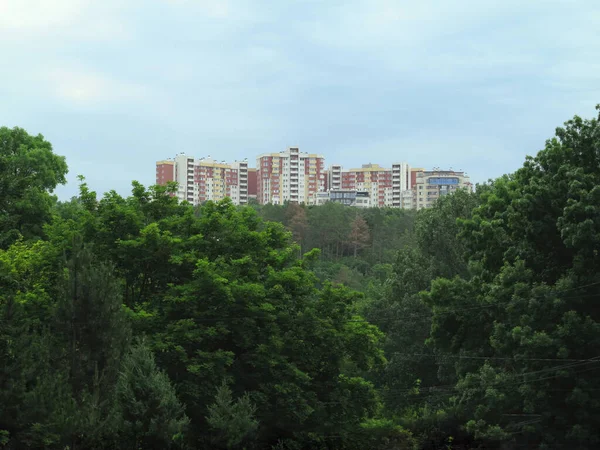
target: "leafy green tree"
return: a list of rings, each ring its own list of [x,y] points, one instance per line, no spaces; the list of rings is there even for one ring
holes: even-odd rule
[[[432,208],[420,210],[415,225],[415,236],[417,245],[421,253],[430,259],[434,277],[444,277],[451,278],[457,275],[462,276],[467,276],[468,255],[465,242],[458,237],[461,230],[460,225],[461,221],[470,219],[473,211],[479,204],[479,193],[474,194],[464,190],[459,190],[451,195],[440,198]]]
[[[419,408],[424,407],[435,409],[443,407],[447,399],[443,396],[431,396],[427,390],[420,390],[418,386],[432,386],[456,381],[442,352],[436,351],[426,344],[430,335],[432,315],[431,307],[421,300],[419,293],[429,289],[431,281],[441,276],[453,276],[464,274],[467,269],[467,257],[464,244],[459,236],[459,221],[469,218],[478,201],[477,195],[460,191],[442,198],[430,209],[419,211],[414,226],[414,237],[409,239],[413,246],[401,249],[393,266],[393,273],[381,291],[365,309],[366,317],[381,328],[386,334],[384,349],[389,362],[382,374],[372,374],[383,391],[383,397],[390,413],[420,415]]]
[[[188,280],[182,279],[156,298],[156,310],[152,319],[152,340],[158,361],[176,385],[195,429],[200,431],[216,389],[224,378],[230,380],[233,392],[250,394],[257,408],[257,418],[260,422],[259,439],[269,441],[277,436],[302,439],[303,434],[323,426],[322,421],[313,421],[317,411],[322,411],[338,390],[359,389],[342,383],[340,377],[345,361],[361,361],[361,366],[383,361],[377,346],[380,336],[372,330],[359,340],[353,340],[368,324],[362,323],[349,329],[344,324],[352,318],[353,295],[332,288],[319,293],[314,276],[304,269],[308,259],[297,260],[297,249],[290,242],[290,235],[278,224],[261,222],[251,209],[239,210],[226,201],[217,204],[209,202],[198,211],[197,232],[201,238],[167,244],[175,254],[168,263],[177,271],[193,261],[195,267]],[[354,405],[358,420],[376,410],[366,399],[375,402],[374,392],[367,389],[362,401]],[[149,244],[141,242],[140,249],[147,248]],[[123,240],[119,245],[131,245]]]
[[[53,153],[51,144],[43,139],[42,135],[32,136],[22,129],[16,127],[12,129],[5,127],[0,127],[0,248],[6,248],[21,236],[29,239],[43,236],[43,225],[49,221],[51,216],[51,209],[56,200],[50,193],[59,184],[64,184],[66,180],[67,167],[64,157],[58,156]]]
[[[58,254],[53,246],[47,242],[41,241],[30,243],[19,241],[6,250],[0,250],[0,429],[7,430],[10,441],[6,444],[15,447],[56,448],[69,442],[69,437],[74,428],[73,419],[76,415],[75,403],[72,398],[69,382],[69,371],[63,357],[62,342],[49,325],[54,313],[53,295],[58,291],[53,286],[60,272],[54,259]]]
[[[386,362],[381,346],[384,334],[356,313],[365,296],[317,278],[311,270],[321,252],[304,250],[323,243],[328,258],[343,261],[332,273],[348,270],[355,282],[369,275],[366,245],[357,259],[346,242],[355,211],[337,204],[315,209],[290,204],[271,208],[273,216],[281,217],[283,224],[263,221],[253,208],[236,208],[228,201],[207,204],[195,209],[174,199],[174,185],[147,188],[134,181],[129,198],[111,191],[99,198],[80,177],[80,195],[68,202],[54,203],[49,194],[52,172],[60,182],[58,166],[31,176],[48,208],[38,223],[12,211],[10,218],[22,217],[23,225],[8,222],[4,249],[0,249],[0,423],[2,445],[18,448],[95,449],[151,447],[214,446],[214,431],[218,431],[221,444],[231,447],[242,445],[267,448],[279,441],[296,448],[321,448],[332,445],[332,435],[346,446],[355,441],[386,443],[389,437],[407,437],[393,425],[375,433],[384,440],[369,440],[370,429],[382,406],[374,384],[366,379],[366,373],[380,371]],[[45,147],[52,162],[50,148],[40,136],[17,148],[25,154],[36,146]],[[131,347],[131,335],[147,339]],[[384,265],[375,270],[378,278],[386,278]],[[230,391],[218,389],[224,379]],[[361,223],[363,233],[369,233],[367,222]]]
[[[437,279],[424,299],[434,310],[430,341],[437,349],[451,353],[456,359],[455,369],[458,377],[454,397],[463,412],[466,429],[476,437],[493,442],[505,441],[518,446],[526,443],[542,449],[593,449],[600,444],[598,416],[590,412],[599,406],[597,372],[600,368],[597,350],[600,346],[600,319],[594,299],[598,296],[598,205],[597,199],[600,183],[600,123],[598,119],[584,120],[576,116],[565,124],[535,157],[528,157],[523,167],[513,174],[497,180],[481,195],[482,203],[463,224],[463,236],[471,254],[470,277],[466,279]]]

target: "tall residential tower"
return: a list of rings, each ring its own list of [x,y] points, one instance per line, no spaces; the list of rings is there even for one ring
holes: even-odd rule
[[[402,207],[401,193],[411,188],[410,168],[408,164],[403,162],[393,164],[391,169],[385,168],[377,164],[364,164],[361,168],[345,169],[340,165],[331,165],[328,174],[328,190],[331,192],[352,190],[359,192],[366,192],[370,200],[370,206],[381,207]]]
[[[416,173],[416,182],[413,188],[413,208],[419,210],[425,208],[431,207],[436,200],[442,196],[446,195],[459,189],[465,189],[472,192],[472,184],[468,175],[463,172],[459,172],[450,170],[443,170],[435,169],[431,171],[421,171]]]
[[[324,159],[322,155],[300,152],[298,147],[291,147],[279,153],[272,153],[262,154],[257,157],[257,201],[262,204],[282,204],[286,201],[296,203],[308,203],[308,199],[318,192],[325,191],[326,184],[324,164]]]
[[[178,184],[177,198],[181,201],[187,201],[193,205],[197,205],[209,200],[218,201],[228,197],[237,205],[247,204],[249,196],[248,185],[248,161],[235,162],[229,165],[224,161],[218,162],[210,157],[195,159],[182,153],[171,160],[157,161],[156,166],[156,183],[162,185],[175,180]]]

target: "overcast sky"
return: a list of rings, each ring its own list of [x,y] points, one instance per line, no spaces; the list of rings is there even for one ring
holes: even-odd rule
[[[380,0],[95,0],[0,0],[0,125],[24,127],[30,134],[42,133],[69,162],[69,184],[57,191],[63,200],[76,193],[76,175],[83,174],[93,189],[102,192],[112,189],[127,195],[132,179],[149,185],[154,182],[155,161],[181,152],[227,160],[248,158],[254,164],[256,154],[298,146],[304,151],[323,153],[330,162],[352,167],[371,162],[387,166],[396,161],[407,161],[411,166],[465,169],[477,183],[518,169],[527,154],[535,154],[553,134],[555,128],[574,115],[595,116],[594,104],[600,103],[600,0],[436,0],[402,1]]]

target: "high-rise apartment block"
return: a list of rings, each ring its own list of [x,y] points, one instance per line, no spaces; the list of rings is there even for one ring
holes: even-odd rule
[[[346,190],[353,190],[359,192],[367,192],[370,198],[370,206],[388,207],[401,207],[401,193],[411,188],[410,183],[410,169],[407,163],[394,163],[391,169],[381,167],[377,164],[366,164],[359,168],[344,170],[341,165],[332,165],[329,170],[328,177],[328,186],[330,192]]]
[[[252,199],[257,201],[257,169],[255,168],[248,168],[248,200]]]
[[[324,159],[322,155],[300,152],[297,147],[291,147],[279,153],[260,154],[257,158],[257,199],[259,203],[264,204],[270,203],[275,204],[282,204],[287,201],[298,203],[306,203],[318,192],[325,191],[326,185],[326,180],[324,164]]]
[[[446,195],[459,189],[463,189],[472,190],[472,184],[469,177],[463,172],[436,170],[430,171],[421,171],[416,173],[416,182],[413,188],[413,194],[412,199],[413,209],[419,210],[425,208],[431,207],[436,200],[442,196]]]
[[[291,147],[284,151],[259,155],[256,160],[257,168],[249,168],[247,160],[230,163],[215,160],[210,157],[197,159],[181,153],[172,159],[156,162],[156,183],[162,185],[174,180],[178,184],[177,197],[181,200],[197,205],[209,200],[218,201],[228,197],[234,204],[243,205],[254,199],[261,204],[305,203],[311,205],[335,202],[354,207],[389,207],[407,209],[420,209],[430,207],[438,198],[462,188],[472,190],[472,185],[468,176],[463,171],[441,170],[437,168],[430,171],[420,168],[412,168],[405,162],[393,163],[389,169],[376,164],[366,164],[359,168],[344,169],[342,165],[333,164],[326,171],[324,155],[301,152],[298,147]]]
[[[173,160],[163,160],[156,162],[156,184],[161,185],[165,185],[169,182],[174,181],[174,164],[175,164]]]
[[[195,178],[195,165],[194,158],[182,153],[181,153],[174,158],[173,171],[173,180],[178,183],[178,190],[176,194],[180,201],[187,201],[193,204],[197,204],[196,199],[196,187],[194,182]]]
[[[178,183],[177,196],[179,200],[188,202],[197,205],[209,200],[216,201],[229,197],[234,204],[247,204],[249,196],[248,185],[248,161],[235,162],[229,165],[223,161],[219,162],[209,157],[197,159],[181,153],[171,160],[156,162],[156,183],[161,185],[174,180]]]
[[[215,201],[219,201],[229,197],[235,205],[247,204],[248,200],[248,163],[245,161],[228,164],[223,161],[217,162],[209,157],[198,160],[196,166],[197,199],[196,203],[200,204],[208,200]]]

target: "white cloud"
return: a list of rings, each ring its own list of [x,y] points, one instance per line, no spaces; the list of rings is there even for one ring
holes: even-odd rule
[[[115,40],[129,37],[129,31],[123,22],[121,13],[124,8],[117,0],[96,1],[92,0],[0,0],[0,39],[31,39],[48,38],[52,40],[64,38],[73,38],[95,40]]]
[[[250,0],[159,0],[173,6],[183,8],[191,14],[198,14],[204,18],[213,19],[218,19],[230,21],[236,21],[253,19],[257,16],[256,11],[259,5]]]
[[[315,23],[309,33],[318,43],[359,50],[375,49],[385,51],[391,48],[408,47],[427,43],[444,36],[464,29],[475,22],[496,16],[502,12],[498,5],[471,0],[456,2],[441,0],[417,2],[404,2],[389,0],[360,0],[350,4],[341,4],[337,7],[330,9],[329,19]],[[515,0],[500,3],[505,4],[504,9],[511,10],[507,3],[515,3]]]
[[[43,78],[48,84],[51,92],[60,100],[74,106],[89,106],[107,103],[118,103],[136,101],[140,101],[150,96],[147,88],[141,85],[120,81],[103,74],[76,68],[54,68],[44,72]]]
[[[210,17],[217,18],[225,18],[230,16],[232,12],[232,8],[230,2],[227,0],[198,0],[194,2],[194,5],[198,7],[203,11]]]
[[[600,9],[595,0],[583,0],[576,6],[565,0],[546,0],[543,5],[512,0],[500,2],[482,2],[478,0],[427,0],[411,3],[394,0],[356,0],[349,4],[345,3],[328,9],[327,13],[314,23],[304,24],[304,38],[316,45],[347,54],[349,58],[366,60],[378,70],[420,82],[464,82],[490,75],[519,76],[528,75],[555,76],[557,67],[565,65],[572,60],[580,61],[579,73],[590,72],[594,66],[586,64],[598,59],[600,47],[596,32],[600,27]],[[586,58],[581,55],[582,48],[595,56]]]
[[[0,4],[0,28],[10,31],[26,31],[47,29],[52,27],[69,25],[76,21],[80,16],[86,6],[86,0],[3,0]]]

